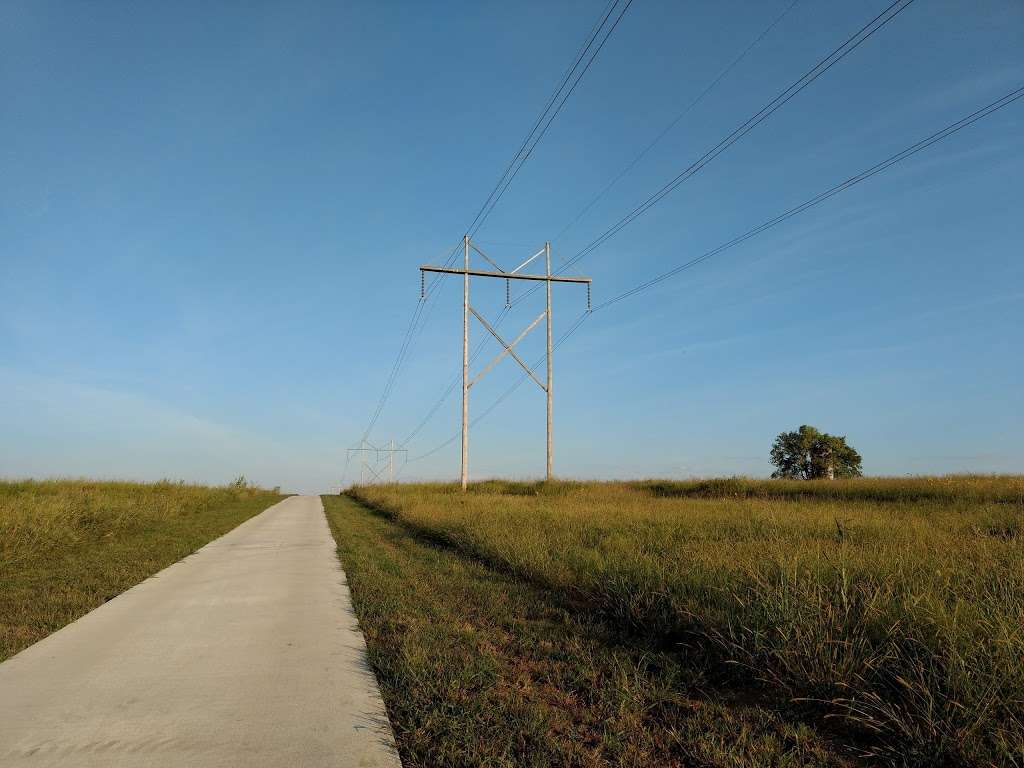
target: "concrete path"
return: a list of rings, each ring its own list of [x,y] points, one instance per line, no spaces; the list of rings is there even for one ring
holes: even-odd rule
[[[32,766],[206,768],[218,766],[294,768],[400,766],[375,678],[367,665],[363,642],[319,497],[291,497],[0,665],[0,767],[17,768]]]

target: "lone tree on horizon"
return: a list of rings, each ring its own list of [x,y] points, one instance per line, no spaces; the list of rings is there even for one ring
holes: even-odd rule
[[[770,454],[771,462],[777,468],[771,477],[794,479],[829,479],[858,477],[862,475],[862,458],[855,449],[847,444],[845,436],[833,436],[808,425],[802,425],[795,431],[782,433],[775,439]]]

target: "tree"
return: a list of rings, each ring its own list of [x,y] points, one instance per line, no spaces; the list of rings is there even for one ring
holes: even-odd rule
[[[830,479],[862,476],[862,458],[856,450],[847,444],[845,436],[833,436],[807,425],[802,425],[797,431],[781,433],[774,441],[770,455],[772,464],[777,468],[772,478],[807,479],[826,478]]]

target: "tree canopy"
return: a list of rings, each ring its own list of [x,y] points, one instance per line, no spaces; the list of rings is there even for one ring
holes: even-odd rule
[[[776,468],[772,478],[806,479],[858,477],[862,475],[862,458],[855,449],[847,444],[845,436],[836,436],[825,433],[809,425],[801,425],[797,431],[781,433],[775,440],[771,449],[771,462]]]

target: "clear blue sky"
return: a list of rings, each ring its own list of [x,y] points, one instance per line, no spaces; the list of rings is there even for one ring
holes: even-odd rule
[[[315,492],[339,483],[347,446],[360,439],[419,296],[419,263],[441,260],[463,232],[604,5],[603,0],[560,3],[4,3],[0,11],[0,286],[0,476],[77,475],[226,481],[242,473],[264,484]],[[1022,204],[1024,200],[1024,101],[795,219],[590,319],[555,355],[556,472],[574,476],[766,474],[773,435],[806,422],[850,438],[871,474],[1024,471]],[[1018,0],[919,1],[676,192],[577,266],[593,277],[596,302],[693,257],[874,163],[1024,83],[1024,8]],[[702,2],[637,0],[479,236],[483,248],[510,267],[561,231],[578,210],[789,4],[789,0]],[[722,83],[581,221],[555,243],[555,261],[568,257],[711,146],[889,3],[802,0]],[[403,440],[457,372],[462,351],[459,285],[446,281],[371,438]],[[538,476],[543,472],[544,395],[529,382],[472,430],[472,475]],[[458,430],[458,391],[408,446],[413,456],[433,448]],[[507,359],[472,391],[472,413],[482,412],[519,374]],[[406,477],[453,477],[458,471],[458,442],[404,469]],[[584,309],[583,291],[565,285],[556,289],[556,334]],[[473,303],[493,317],[504,303],[504,285],[476,282]],[[540,310],[539,293],[501,327],[513,334]],[[542,333],[523,342],[527,360],[541,353]]]

